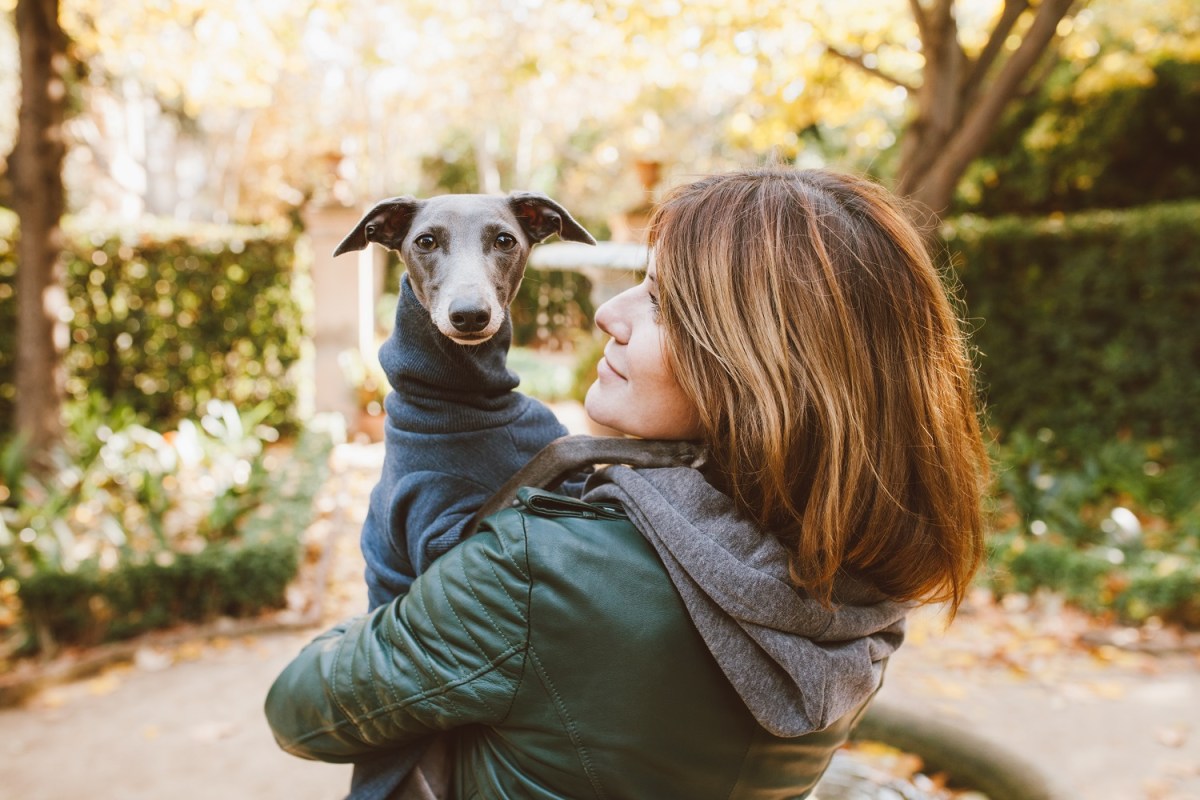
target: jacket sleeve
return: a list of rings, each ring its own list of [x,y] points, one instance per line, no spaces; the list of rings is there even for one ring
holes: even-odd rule
[[[371,613],[350,620],[314,639],[278,677],[267,696],[265,712],[277,741],[285,751],[304,758],[343,763],[415,742],[430,734],[473,723],[497,724],[505,718],[522,679],[526,662],[530,585],[523,526],[519,521],[509,536],[488,528],[434,563],[428,572],[417,578],[409,594]]]

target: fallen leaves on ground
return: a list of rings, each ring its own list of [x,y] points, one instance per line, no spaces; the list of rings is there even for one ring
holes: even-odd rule
[[[906,661],[925,663],[945,676],[944,696],[956,695],[953,675],[970,675],[973,684],[983,675],[992,681],[1028,682],[1046,686],[1070,686],[1072,693],[1100,700],[1121,698],[1126,690],[1124,684],[1109,676],[1146,678],[1160,675],[1168,662],[1175,668],[1192,660],[1200,666],[1200,650],[1190,633],[1152,622],[1142,629],[1124,628],[1074,609],[1054,595],[1012,596],[998,600],[985,590],[976,590],[949,626],[939,608],[919,609],[910,616]]]
[[[828,770],[813,794],[813,800],[881,800],[990,800],[980,792],[948,786],[949,778],[943,773],[927,773],[920,757],[879,742],[863,741],[846,744],[837,752]]]

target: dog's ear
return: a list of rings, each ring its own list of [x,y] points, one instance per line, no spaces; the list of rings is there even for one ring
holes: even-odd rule
[[[412,197],[404,196],[381,201],[365,214],[355,227],[334,250],[334,257],[347,252],[361,250],[367,247],[368,243],[374,242],[393,250],[399,249],[422,202]]]
[[[507,195],[510,207],[523,229],[533,242],[540,242],[552,234],[558,234],[563,240],[581,242],[592,245],[596,244],[595,239],[561,206],[543,194],[531,192],[514,192]]]

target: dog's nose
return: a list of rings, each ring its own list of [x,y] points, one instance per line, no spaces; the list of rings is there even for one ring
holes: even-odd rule
[[[449,310],[449,319],[454,328],[463,333],[475,333],[481,331],[489,324],[491,314],[489,308],[478,305],[475,301],[463,300],[457,300],[451,303]]]

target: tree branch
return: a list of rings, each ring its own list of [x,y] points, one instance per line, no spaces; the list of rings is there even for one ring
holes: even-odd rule
[[[971,126],[973,117],[998,116],[999,112],[1016,92],[1024,78],[1044,53],[1056,34],[1057,26],[1073,4],[1075,0],[1043,0],[1036,13],[1034,21],[1017,49],[1001,68],[995,79],[964,121],[963,130]]]
[[[1034,74],[1026,79],[1021,86],[1017,96],[1027,98],[1036,95],[1049,78],[1060,62],[1057,43],[1053,43],[1047,47],[1047,52],[1043,55],[1041,63]],[[1094,63],[1098,58],[1087,63]],[[1082,69],[1086,70],[1087,66]]]
[[[1005,0],[1003,11],[984,48],[971,65],[964,84],[962,94],[965,101],[970,104],[989,70],[1002,50],[1016,22],[1029,6],[1028,0]]]
[[[926,203],[931,206],[948,204],[954,186],[970,161],[975,158],[986,144],[988,136],[1004,109],[1017,92],[1022,81],[1046,50],[1055,35],[1058,24],[1070,9],[1075,0],[1043,0],[1037,11],[1035,19],[1018,48],[1004,64],[996,78],[967,113],[962,124],[924,177],[921,183],[944,188],[946,196],[936,198],[936,203]]]
[[[912,93],[918,91],[915,87],[875,67],[867,65],[862,54],[856,55],[845,52],[826,43],[825,48],[828,53],[852,65],[873,76],[886,81],[896,86],[901,87]]]
[[[920,0],[909,0],[909,4],[914,20],[917,24],[920,37],[923,40],[927,37],[929,22],[924,8],[921,4]]]
[[[933,27],[939,27],[944,30],[957,26],[954,20],[954,4],[955,0],[937,0],[932,8],[925,9],[926,19],[927,23]]]

